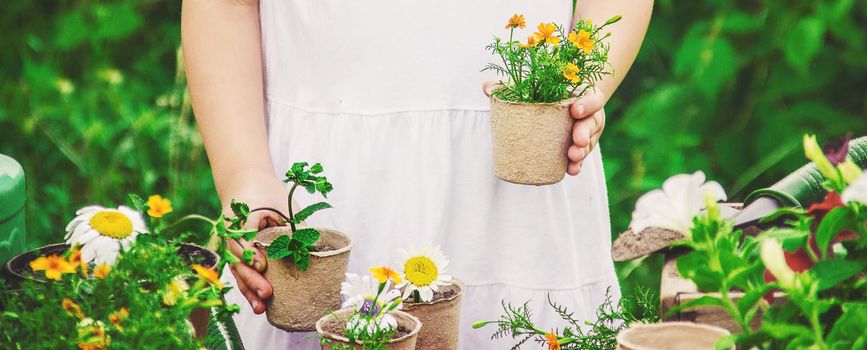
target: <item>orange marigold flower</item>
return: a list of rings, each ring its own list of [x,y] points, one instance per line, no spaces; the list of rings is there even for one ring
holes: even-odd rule
[[[198,275],[201,278],[205,280],[211,284],[217,286],[218,288],[222,288],[222,284],[217,273],[214,269],[208,268],[202,265],[194,264],[192,267]]]
[[[108,274],[111,270],[111,267],[106,264],[103,263],[98,266],[94,269],[93,276],[97,278],[104,279]]]
[[[526,23],[524,15],[520,14],[514,14],[509,20],[505,28],[507,29],[516,28],[524,28],[526,27]]]
[[[590,38],[591,34],[585,30],[581,29],[578,33],[570,32],[567,39],[586,54],[591,53],[595,44],[595,42]]]
[[[558,336],[556,334],[548,332],[544,336],[548,345],[548,349],[551,350],[560,350],[561,348],[559,342]]]
[[[556,36],[557,26],[552,23],[540,23],[537,27],[538,32],[535,32],[533,35],[537,41],[542,42],[553,45],[557,44],[562,40]]]
[[[125,329],[121,326],[121,322],[129,316],[129,312],[125,307],[121,307],[120,310],[116,311],[109,315],[109,322],[113,324],[118,330],[122,331]]]
[[[110,344],[110,338],[106,335],[104,326],[101,321],[95,321],[89,318],[83,319],[85,320],[80,321],[77,327],[78,339],[78,345],[81,350],[99,350],[106,349]]]
[[[89,267],[87,262],[83,261],[81,257],[81,250],[77,245],[70,254],[69,261],[74,266],[80,267],[82,275],[86,277],[88,274]]]
[[[171,201],[158,195],[150,195],[147,204],[149,208],[147,212],[148,215],[154,218],[160,218],[169,213],[173,212]]]
[[[62,257],[55,255],[46,257],[42,256],[30,262],[30,266],[33,271],[37,271],[44,270],[45,272],[46,278],[59,281],[64,273],[75,273],[76,267],[71,263]]]
[[[64,298],[62,301],[62,306],[65,311],[70,315],[75,317],[79,319],[84,319],[85,317],[79,305],[74,302],[68,298]]]
[[[579,83],[581,79],[578,75],[580,71],[579,67],[572,63],[569,63],[565,66],[561,67],[562,72],[564,77],[570,81],[575,84]]]
[[[523,43],[519,44],[519,47],[522,48],[526,48],[533,47],[537,45],[538,45],[538,41],[536,40],[534,36],[529,36],[526,44]]]
[[[372,272],[373,276],[380,284],[384,283],[388,280],[391,279],[392,282],[396,284],[401,283],[402,280],[399,273],[394,270],[390,268],[385,266],[377,267],[370,268],[370,272]]]

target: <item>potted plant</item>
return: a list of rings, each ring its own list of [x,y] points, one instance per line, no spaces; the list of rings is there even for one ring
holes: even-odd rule
[[[25,344],[34,348],[67,348],[77,346],[82,349],[127,348],[164,348],[197,349],[203,345],[189,316],[197,310],[211,310],[215,319],[225,320],[238,309],[237,305],[226,305],[223,295],[230,289],[223,285],[218,276],[226,262],[206,251],[188,250],[165,237],[159,218],[169,210],[168,201],[152,201],[148,213],[153,220],[148,228],[141,216],[143,202],[133,195],[134,210],[128,207],[110,208],[93,206],[82,209],[68,227],[67,244],[48,246],[13,259],[10,266],[22,276],[21,289],[0,298],[0,343],[8,344]],[[240,344],[236,337],[223,339],[222,344]],[[224,222],[222,218],[218,220],[205,219],[214,227]],[[17,268],[20,262],[24,263],[26,271]],[[160,204],[163,211],[153,209]]]
[[[562,27],[552,23],[539,23],[536,31],[523,42],[515,41],[515,28],[526,28],[526,23],[523,15],[515,14],[505,27],[510,30],[508,41],[497,38],[487,48],[502,62],[488,64],[484,70],[492,70],[507,78],[488,90],[491,100],[491,130],[493,141],[494,170],[497,177],[512,183],[535,185],[545,185],[561,182],[567,167],[567,151],[571,143],[571,133],[574,122],[569,113],[569,106],[595,84],[602,76],[609,74],[606,63],[609,47],[602,41],[610,35],[601,33],[603,28],[620,20],[619,16],[613,17],[600,26],[595,26],[588,20],[580,19],[568,33]]]
[[[419,319],[424,326],[418,334],[418,347],[422,349],[457,349],[460,325],[460,315],[462,294],[464,287],[463,283],[447,274],[449,261],[439,246],[429,246],[418,249],[398,250],[399,259],[397,265],[401,267],[400,272],[401,280],[395,287],[403,290],[403,310]],[[394,273],[390,268],[385,271],[374,271],[375,275]]]
[[[392,288],[392,283],[400,283],[400,276],[390,269],[385,267],[371,268],[374,273],[374,280],[369,276],[360,276],[356,274],[346,274],[346,281],[341,284],[341,294],[346,297],[343,308],[319,319],[316,324],[316,329],[321,339],[322,349],[402,350],[416,349],[418,335],[423,326],[418,318],[401,311],[402,303],[399,290]]]
[[[264,275],[272,285],[274,295],[266,301],[266,312],[269,322],[276,327],[288,331],[313,331],[317,320],[324,314],[340,307],[340,285],[347,268],[352,242],[348,236],[336,230],[320,228],[300,227],[303,222],[315,212],[331,207],[327,202],[317,202],[295,213],[290,211],[288,216],[270,208],[259,208],[251,210],[244,204],[236,203],[232,206],[237,218],[232,227],[241,227],[249,212],[260,210],[274,211],[283,217],[286,225],[263,229],[255,236],[254,245],[265,249],[268,260],[267,268]],[[293,163],[283,182],[292,184],[287,198],[291,209],[295,191],[300,187],[312,194],[318,193],[324,197],[334,188],[322,174],[324,168],[318,163],[310,166],[305,162]],[[252,252],[245,252],[245,259],[252,259]]]
[[[719,327],[688,322],[666,322],[651,324],[637,324],[619,333],[617,337],[618,350],[657,350],[678,349],[701,350],[712,350],[717,349],[716,344],[719,339],[730,335],[729,331]],[[734,350],[734,346],[730,346],[728,349]]]

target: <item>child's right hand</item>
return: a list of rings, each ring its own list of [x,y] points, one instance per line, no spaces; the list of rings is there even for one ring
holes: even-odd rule
[[[230,204],[232,199],[246,203],[251,209],[265,207],[275,208],[288,216],[289,206],[287,202],[288,191],[272,172],[259,172],[244,174],[238,177],[237,186],[223,198],[223,212],[231,216]],[[252,249],[255,253],[252,266],[246,264],[242,261],[229,266],[236,280],[238,289],[248,301],[256,314],[262,314],[265,310],[264,301],[272,296],[272,287],[262,273],[267,267],[267,261],[265,252],[253,246],[252,242],[241,240],[240,244],[232,240],[228,243],[230,251],[240,259],[245,248]],[[269,211],[257,211],[251,213],[246,224],[246,228],[262,229],[280,224],[281,216]]]

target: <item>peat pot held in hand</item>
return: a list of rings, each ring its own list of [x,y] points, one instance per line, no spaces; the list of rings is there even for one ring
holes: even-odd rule
[[[434,293],[433,301],[414,303],[405,300],[403,306],[404,311],[418,318],[424,326],[418,334],[418,349],[431,349],[452,350],[457,349],[460,321],[461,300],[464,287],[462,282],[455,279],[451,284],[440,287],[438,291]]]
[[[664,322],[653,324],[636,324],[623,331],[617,336],[618,350],[714,350],[717,340],[731,333],[727,330],[713,326],[688,322]],[[732,346],[732,350],[736,348]]]
[[[292,332],[313,331],[317,320],[328,312],[341,308],[340,288],[346,272],[352,243],[351,239],[343,233],[333,230],[316,228],[320,233],[320,239],[311,246],[311,261],[307,271],[301,271],[294,263],[287,259],[269,259],[264,276],[272,284],[273,296],[266,301],[266,312],[268,321],[277,328]],[[279,236],[292,234],[290,227],[272,227],[259,232],[256,238],[258,242],[269,244]]]
[[[349,308],[336,311],[332,314],[320,318],[316,323],[316,330],[321,338],[323,338],[322,347],[323,350],[350,349],[360,350],[365,349],[364,344],[357,341],[354,345],[350,346],[349,339],[345,337],[343,331],[346,321],[355,311],[356,309]],[[393,339],[386,344],[388,350],[412,350],[417,348],[417,338],[423,324],[418,318],[400,310],[396,310],[389,313],[397,320],[398,325],[398,329]],[[429,349],[419,345],[417,349]],[[433,347],[432,349],[443,349],[440,347]]]
[[[494,94],[491,94],[491,129],[493,144],[494,173],[498,178],[512,183],[531,185],[545,185],[559,183],[564,177],[568,162],[567,157],[568,148],[571,144],[571,133],[574,121],[569,112],[569,107],[576,99],[569,99],[554,103],[523,103],[503,101]]]

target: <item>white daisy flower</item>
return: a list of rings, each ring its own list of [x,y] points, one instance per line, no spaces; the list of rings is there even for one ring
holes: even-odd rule
[[[855,202],[861,202],[867,204],[867,170],[861,176],[844,190],[841,198],[844,203]]]
[[[346,324],[346,328],[355,329],[363,326],[371,334],[377,330],[388,330],[397,326],[396,319],[387,312],[402,308],[402,303],[399,298],[401,293],[397,290],[390,288],[390,281],[386,280],[384,287],[380,290],[378,282],[369,276],[361,276],[351,273],[347,273],[345,282],[341,283],[341,294],[346,297],[342,307],[351,307],[357,311]]]
[[[398,251],[400,259],[397,264],[402,267],[402,272],[403,282],[397,285],[396,288],[404,288],[403,297],[405,299],[409,298],[417,290],[421,301],[427,302],[432,300],[435,292],[442,286],[450,284],[452,277],[446,274],[449,262],[445,255],[439,246],[429,246],[418,249],[412,248],[408,251],[402,249]]]
[[[649,227],[653,227],[672,230],[689,235],[693,224],[691,220],[706,207],[706,201],[708,196],[712,197],[715,201],[726,200],[727,196],[724,190],[717,182],[711,181],[706,182],[705,173],[698,171],[692,174],[679,174],[671,177],[665,181],[662,188],[646,193],[639,198],[632,216],[630,227],[633,232],[638,233]]]
[[[65,240],[69,245],[81,245],[81,256],[84,261],[96,264],[113,264],[117,257],[121,248],[128,249],[135,240],[138,234],[147,232],[147,228],[141,215],[131,208],[121,206],[116,209],[97,206],[88,206],[77,211],[76,216],[67,226]]]

